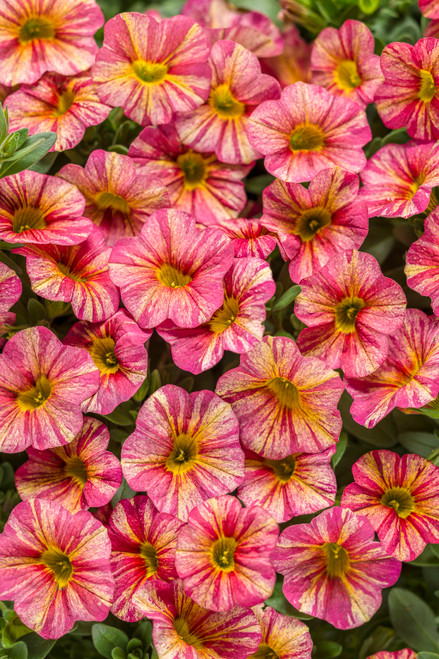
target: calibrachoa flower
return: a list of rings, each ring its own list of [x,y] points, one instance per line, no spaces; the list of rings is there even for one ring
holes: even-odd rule
[[[26,170],[0,180],[0,239],[10,243],[27,243],[41,245],[49,244],[62,245],[76,245],[84,241],[89,235],[93,227],[89,219],[83,217],[85,202],[82,195],[74,185],[55,177],[28,170]]]
[[[227,612],[213,612],[201,607],[186,595],[180,580],[174,580],[169,588],[156,586],[156,592],[144,587],[135,594],[133,600],[138,610],[153,621],[153,640],[159,659],[217,659],[221,657],[233,657],[233,659],[248,659],[249,655],[258,649],[261,638],[261,627],[254,613],[248,608],[235,608]]]
[[[439,4],[438,0],[419,0],[419,8],[422,14],[427,17],[433,19],[439,19]]]
[[[23,500],[41,498],[53,501],[74,513],[79,510],[103,506],[109,502],[122,482],[122,471],[118,459],[107,449],[110,437],[107,427],[95,419],[85,416],[83,427],[74,440],[64,447],[58,447],[43,451],[39,451],[32,448],[27,448],[28,461],[18,468],[15,475],[16,488]]]
[[[300,611],[329,622],[338,629],[348,629],[359,626],[368,621],[381,605],[381,590],[394,584],[400,575],[401,563],[387,555],[379,542],[374,541],[374,530],[367,520],[348,510],[335,507],[321,513],[308,524],[291,525],[281,533],[273,558],[276,570],[285,576],[283,590],[288,601]]]
[[[143,618],[143,613],[135,608],[133,597],[141,587],[150,588],[158,581],[169,582],[177,577],[175,566],[175,553],[178,530],[185,524],[168,513],[159,513],[147,496],[137,496],[133,498],[120,501],[113,510],[108,525],[108,532],[112,545],[111,566],[116,586],[113,605],[111,609],[112,613],[123,620],[134,622]]]
[[[257,651],[248,657],[248,659],[311,659],[311,653],[313,645],[308,628],[304,623],[296,618],[279,613],[271,607],[268,606],[262,610],[261,607],[254,607],[255,614],[260,622],[262,633],[262,638],[261,643]]]
[[[261,506],[271,514],[277,522],[282,523],[300,515],[309,514],[330,506],[334,503],[337,489],[335,476],[330,464],[331,459],[335,451],[335,445],[317,454],[296,453],[279,460],[271,460],[260,456],[250,451],[246,451],[245,470],[244,480],[238,489],[238,496],[246,506],[255,505]]]
[[[151,214],[157,209],[170,207],[170,199],[163,182],[142,168],[138,168],[130,158],[124,155],[99,150],[92,151],[84,168],[74,164],[68,164],[58,172],[58,176],[75,185],[85,197],[86,203],[84,214],[102,229],[108,245],[112,246],[118,239],[138,235]]]
[[[76,621],[102,621],[107,617],[112,600],[114,585],[109,562],[111,546],[105,527],[86,510],[73,514],[54,502],[38,499],[19,503],[12,512],[0,537],[0,599],[14,601],[14,608],[22,622],[44,638],[59,638],[71,630]]]
[[[2,64],[0,75],[0,82],[11,86],[22,83],[33,84],[48,70],[64,75],[73,75],[86,70],[93,64],[98,47],[92,35],[104,24],[104,16],[95,0],[3,0],[0,15],[0,57]]]
[[[250,163],[260,156],[260,152],[250,144],[247,133],[247,122],[256,106],[263,101],[279,97],[279,84],[274,78],[261,73],[261,68],[256,56],[242,46],[232,41],[225,40],[217,42],[213,45],[209,61],[212,71],[212,84],[208,102],[190,114],[180,115],[175,121],[182,140],[185,144],[202,152],[215,152],[221,162],[236,164]]]
[[[266,316],[265,304],[275,293],[276,288],[270,267],[266,261],[256,258],[236,259],[224,278],[224,303],[213,315],[209,322],[192,329],[181,329],[168,322],[157,328],[158,333],[171,344],[173,362],[184,370],[197,374],[212,367],[220,361],[226,349],[236,353],[246,353],[261,340],[265,329],[263,323]]]
[[[293,340],[288,338],[266,336],[258,345],[241,358],[240,366],[227,372],[219,378],[215,392],[231,404],[240,424],[240,439],[244,447],[270,459],[281,459],[296,452],[320,452],[335,444],[341,429],[341,420],[337,405],[344,387],[337,373],[331,370],[319,359],[302,356]]]
[[[417,653],[410,649],[404,649],[399,651],[393,652],[389,652],[385,651],[379,652],[369,657],[368,659],[416,659]]]
[[[183,389],[174,385],[165,385],[149,397],[142,407],[137,418],[135,432],[126,439],[122,448],[122,466],[124,475],[129,485],[137,491],[146,491],[158,510],[174,515],[185,521],[190,511],[205,499],[233,491],[243,479],[244,454],[239,444],[239,432],[237,420],[230,406],[212,392],[206,390],[189,394]]]
[[[167,124],[162,126],[145,128],[130,146],[129,153],[137,163],[143,166],[141,171],[157,177],[166,186],[172,207],[193,214],[200,223],[213,225],[217,219],[236,217],[244,207],[247,199],[242,181],[251,167],[242,165],[229,165],[222,163],[213,154],[202,154],[182,145],[174,124]]]
[[[259,105],[250,118],[248,124],[248,133],[251,144],[266,156],[265,167],[270,173],[284,181],[293,182],[309,181],[321,170],[330,167],[339,166],[349,172],[360,172],[367,162],[362,148],[372,137],[365,113],[358,104],[348,99],[334,96],[319,86],[298,82],[283,89],[280,100],[267,101]]]
[[[26,266],[33,290],[42,297],[50,300],[70,302],[77,318],[94,322],[102,321],[111,316],[117,311],[119,304],[119,292],[110,279],[108,269],[108,260],[111,249],[106,247],[104,236],[98,228],[94,227],[87,240],[73,247],[47,245],[42,247],[30,246],[15,249],[14,252],[26,256]]]
[[[180,327],[196,327],[200,324],[208,321],[223,302],[223,277],[233,261],[233,250],[229,240],[219,229],[196,229],[194,217],[184,212],[171,209],[156,211],[144,226],[138,237],[120,240],[113,249],[110,260],[111,279],[120,287],[123,303],[141,327],[152,328],[169,319]]]
[[[111,317],[102,323],[91,323],[84,321],[76,323],[69,331],[64,340],[65,344],[83,348],[88,351],[100,372],[100,380],[99,389],[88,400],[83,403],[82,409],[86,412],[91,412],[105,415],[110,413],[122,402],[129,400],[136,392],[143,382],[147,374],[148,358],[144,344],[151,337],[151,332],[143,330],[137,325],[124,309],[120,309]]]
[[[395,129],[404,127],[411,137],[421,140],[435,140],[439,138],[439,106],[438,102],[439,76],[439,43],[437,39],[431,37],[421,39],[413,46],[409,44],[400,42],[391,43],[384,48],[381,57],[381,68],[384,75],[384,81],[376,93],[375,100],[378,112],[383,122],[388,128]]]
[[[0,447],[3,452],[10,453],[22,451],[30,445],[40,450],[62,445],[71,442],[83,426],[83,417],[80,407],[83,401],[96,391],[99,381],[99,372],[90,356],[84,350],[63,345],[59,339],[47,328],[39,326],[20,331],[8,340],[0,357]]]
[[[369,428],[374,426],[394,408],[420,408],[434,400],[439,392],[439,320],[416,309],[407,309],[402,327],[389,337],[389,349],[387,359],[373,374],[361,379],[346,379],[346,388],[354,400],[351,411],[354,420]]]
[[[256,257],[264,259],[274,250],[277,244],[277,237],[270,232],[261,224],[261,220],[257,218],[253,219],[241,218],[217,220],[215,223],[215,227],[221,228],[231,241],[234,249],[234,256],[238,258],[243,258]]]
[[[320,357],[333,369],[341,368],[348,377],[362,377],[376,370],[385,360],[388,352],[389,338],[403,323],[406,301],[403,291],[395,281],[382,275],[378,262],[369,254],[352,250],[336,255],[318,272],[301,282],[302,290],[295,302],[295,315],[309,327],[302,330],[297,340],[297,345],[304,354]]]
[[[407,279],[407,285],[422,295],[427,296],[431,298],[431,304],[434,314],[439,316],[439,241],[439,209],[435,209],[427,217],[424,224],[425,229],[423,235],[411,245],[407,253],[406,260],[405,272]]]
[[[9,310],[20,298],[22,291],[22,286],[20,278],[16,275],[15,271],[10,268],[1,262],[0,261],[0,346],[1,348],[5,340],[1,338],[1,334],[5,332],[8,325],[12,325],[15,321],[15,314],[9,311]]]
[[[386,552],[401,561],[411,561],[421,554],[427,543],[439,543],[439,468],[427,460],[416,454],[406,454],[401,457],[395,453],[385,450],[375,450],[363,456],[351,467],[355,482],[347,486],[342,495],[341,506],[349,509],[367,518],[375,530]]]
[[[410,217],[426,210],[430,200],[432,188],[439,185],[439,143],[430,143],[429,144],[407,145],[388,144],[381,148],[368,162],[361,174],[363,186],[360,191],[360,195],[367,203],[369,216],[400,217]]]
[[[179,531],[176,555],[176,566],[179,577],[182,579],[185,592],[199,605],[215,611],[228,611],[236,606],[252,606],[262,602],[271,595],[275,581],[275,573],[270,557],[276,545],[279,530],[277,524],[267,511],[258,506],[243,508],[238,500],[230,495],[210,499],[193,509],[189,515],[187,524]]]
[[[10,130],[14,131],[26,127],[31,135],[44,131],[51,131],[57,133],[57,139],[51,151],[60,151],[73,148],[82,140],[87,127],[99,124],[107,117],[111,108],[100,101],[96,94],[92,80],[88,74],[75,77],[66,77],[55,74],[47,74],[32,86],[22,86],[18,91],[9,95],[5,104],[9,108],[10,124]]]
[[[329,261],[344,251],[360,247],[368,231],[368,212],[366,203],[358,198],[359,184],[358,176],[336,168],[323,170],[316,175],[307,188],[297,183],[286,183],[276,180],[263,191],[263,215],[260,222],[268,229],[278,234],[281,247],[287,259],[291,259],[289,265],[290,278],[296,283],[317,272]]]
[[[296,25],[290,24],[282,34],[284,43],[282,53],[275,57],[271,57],[261,60],[261,68],[263,72],[272,76],[277,79],[281,86],[283,88],[298,81],[309,82],[311,77],[310,66],[310,62],[311,46],[301,37]]]
[[[98,95],[103,102],[115,107],[122,106],[127,116],[142,125],[167,123],[171,121],[175,112],[188,112],[195,109],[208,98],[211,74],[207,61],[210,50],[210,40],[201,27],[188,17],[176,16],[157,22],[154,18],[136,12],[119,14],[107,22],[104,29],[104,43],[98,54],[92,72]]]
[[[374,54],[374,37],[366,25],[360,21],[352,20],[347,20],[339,30],[331,27],[326,28],[320,32],[312,47],[311,62],[312,82],[325,88],[334,95],[346,97],[364,107],[374,101],[375,94],[383,79],[380,66],[380,57]]]

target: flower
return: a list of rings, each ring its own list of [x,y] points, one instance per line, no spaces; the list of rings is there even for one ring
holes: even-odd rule
[[[244,207],[247,199],[242,181],[251,167],[240,165],[228,165],[220,162],[214,154],[202,154],[182,145],[174,124],[167,124],[162,126],[145,128],[130,146],[129,153],[138,164],[142,165],[142,171],[158,178],[166,186],[172,207],[193,214],[200,223],[214,225],[217,219],[236,217]]]
[[[398,217],[410,217],[426,210],[429,203],[432,188],[439,184],[439,143],[430,143],[429,144],[407,145],[388,144],[381,148],[368,162],[366,168],[360,173],[363,186],[360,191],[360,196],[366,201],[370,216]]]
[[[73,514],[58,504],[42,499],[35,499],[18,504],[11,513],[0,538],[0,599],[14,601],[14,608],[23,623],[44,638],[59,638],[71,630],[76,621],[102,621],[108,616],[114,589],[109,560],[111,547],[105,527],[86,510]]]
[[[236,353],[246,353],[261,340],[265,329],[263,323],[266,316],[265,304],[275,293],[275,285],[269,264],[265,260],[254,258],[235,259],[224,279],[224,303],[213,315],[209,322],[192,329],[180,329],[168,321],[157,328],[158,333],[171,344],[173,361],[179,368],[197,374],[212,367],[220,361],[226,349]]]
[[[282,459],[272,460],[260,456],[250,451],[246,451],[245,470],[244,481],[238,486],[238,496],[246,506],[259,505],[269,512],[276,521],[280,523],[288,521],[294,517],[315,512],[334,504],[337,487],[335,476],[329,463],[335,451],[335,445],[317,454],[295,453]]]
[[[223,299],[222,278],[232,263],[233,249],[228,239],[221,231],[213,229],[200,230],[196,228],[194,217],[182,211],[172,209],[157,211],[151,216],[138,237],[119,240],[111,252],[110,269],[112,281],[120,287],[122,300],[125,306],[142,328],[152,328],[169,319],[180,327],[195,327],[211,318],[215,310],[221,306]]]
[[[439,136],[438,92],[439,86],[439,48],[437,39],[431,37],[421,39],[413,46],[407,43],[395,42],[386,46],[381,55],[381,67],[384,77],[384,81],[376,93],[375,101],[378,112],[383,122],[388,128],[395,129],[404,127],[411,137],[421,140],[437,140]]]
[[[168,583],[177,577],[175,566],[175,553],[178,530],[185,524],[167,513],[159,513],[147,496],[136,496],[131,499],[124,499],[115,506],[108,524],[108,533],[112,544],[111,567],[116,586],[113,604],[111,610],[113,614],[125,621],[134,622],[143,618],[143,613],[135,608],[133,597],[141,587],[150,588],[159,580]]]
[[[100,101],[95,92],[93,83],[90,75],[84,74],[74,77],[65,77],[57,74],[47,73],[37,83],[31,86],[23,86],[17,91],[9,95],[5,104],[9,108],[10,124],[10,130],[14,131],[26,127],[31,135],[44,131],[51,131],[57,133],[57,139],[50,151],[61,151],[75,147],[82,139],[87,127],[99,124],[107,117],[111,108]]]
[[[15,321],[15,314],[8,311],[20,298],[22,291],[22,286],[20,278],[16,275],[15,271],[10,268],[1,262],[0,263],[0,348],[6,340],[1,338],[1,336],[6,330],[8,325],[12,325]]]
[[[0,57],[2,64],[0,75],[0,83],[11,86],[22,83],[33,84],[48,70],[64,75],[74,75],[89,68],[93,63],[98,50],[93,35],[104,23],[104,16],[95,0],[55,0],[51,2],[38,0],[5,0],[0,17]]]
[[[51,244],[58,245],[76,245],[84,241],[90,233],[94,225],[86,218],[82,216],[85,205],[84,198],[75,186],[52,176],[29,170],[25,170],[16,174],[0,179],[0,239],[10,243],[27,243],[39,245]]]
[[[439,468],[427,460],[416,454],[406,454],[401,457],[396,453],[386,450],[375,450],[364,455],[353,465],[352,470],[355,482],[346,486],[342,496],[341,506],[366,517],[375,530],[386,552],[401,561],[411,561],[421,554],[427,543],[439,543]]]
[[[283,659],[311,659],[311,652],[313,645],[307,626],[301,621],[288,615],[283,615],[267,605],[263,610],[259,607],[255,607],[254,611],[261,625],[262,633],[262,638],[261,643],[257,651],[248,657],[248,659],[268,659],[272,658]]]
[[[418,654],[412,650],[407,648],[396,652],[387,652],[385,651],[379,652],[369,657],[368,659],[416,659]]]
[[[31,445],[40,450],[70,443],[80,431],[83,425],[83,417],[80,407],[83,401],[96,391],[99,380],[99,373],[91,358],[84,350],[63,345],[53,333],[45,327],[37,326],[20,331],[8,340],[0,357],[0,447],[3,452],[10,453],[22,451]]]
[[[250,219],[246,218],[235,218],[231,219],[216,220],[215,228],[221,228],[231,241],[234,251],[235,258],[244,258],[255,257],[265,259],[275,248],[277,244],[277,238],[262,225],[259,218]]]
[[[311,62],[312,82],[325,88],[334,95],[346,97],[356,102],[363,108],[374,101],[376,92],[383,79],[381,71],[379,56],[374,54],[374,37],[368,28],[363,22],[354,20],[346,20],[338,31],[330,26],[321,31],[313,44],[311,56]]]
[[[293,340],[283,337],[266,336],[257,346],[241,357],[240,366],[227,372],[219,378],[215,393],[231,404],[240,426],[240,439],[244,447],[265,457],[276,460],[284,458],[296,452],[318,453],[335,444],[341,429],[340,414],[336,408],[344,387],[337,373],[331,370],[319,359],[302,356]]]
[[[295,302],[295,315],[309,327],[302,330],[297,340],[298,347],[305,354],[321,358],[333,369],[341,368],[348,377],[362,377],[375,371],[386,359],[390,338],[402,325],[407,302],[403,291],[395,281],[382,275],[380,266],[371,254],[350,250],[335,256],[317,273],[301,282],[302,289]]]
[[[261,629],[255,614],[248,608],[235,608],[227,612],[213,612],[199,606],[186,595],[180,580],[176,580],[167,588],[156,586],[155,592],[144,587],[137,592],[133,599],[138,610],[153,621],[153,640],[159,659],[170,657],[174,659],[218,659],[218,657],[233,657],[233,659],[247,659],[249,655],[257,649],[261,639]]]
[[[276,180],[264,190],[262,225],[278,235],[281,248],[287,258],[291,259],[289,269],[291,279],[297,282],[316,273],[327,263],[344,251],[360,247],[368,231],[368,213],[366,203],[358,198],[359,184],[358,176],[337,168],[321,170],[310,183],[308,189],[297,183],[286,183]]]
[[[419,408],[433,401],[439,393],[439,320],[415,309],[407,309],[402,327],[389,337],[389,349],[387,358],[375,372],[366,377],[357,379],[349,378],[345,380],[347,390],[354,400],[350,412],[356,422],[369,428],[374,426],[394,408]]]
[[[107,451],[110,435],[105,425],[89,417],[84,417],[84,425],[73,441],[64,447],[57,447],[42,451],[31,448],[27,448],[28,460],[18,468],[15,475],[16,486],[21,498],[25,500],[36,498],[54,501],[73,513],[79,510],[103,506],[109,502],[122,482],[122,473],[119,461],[111,452]]]
[[[231,407],[212,392],[205,390],[189,394],[183,389],[174,385],[166,385],[151,395],[143,405],[137,417],[135,432],[128,437],[123,444],[121,457],[123,473],[129,485],[137,491],[145,491],[159,510],[173,515],[185,521],[193,508],[207,498],[233,491],[243,479],[244,455],[239,443],[238,423]]]
[[[190,114],[180,115],[176,120],[177,129],[184,144],[201,152],[214,152],[220,161],[233,164],[249,164],[261,155],[250,143],[247,134],[248,120],[257,105],[266,99],[279,98],[279,85],[275,79],[262,73],[257,57],[242,46],[232,41],[225,40],[216,42],[212,47],[209,61],[213,73],[209,101]]]
[[[111,249],[106,247],[103,233],[95,226],[86,241],[74,247],[47,245],[42,247],[32,246],[17,248],[13,252],[26,256],[26,266],[33,290],[42,297],[50,300],[70,302],[77,318],[94,322],[102,321],[111,316],[117,311],[119,304],[119,292],[110,279],[108,269],[108,259]]]
[[[405,272],[407,279],[407,285],[422,295],[430,297],[434,314],[439,317],[439,273],[438,266],[439,244],[439,229],[438,225],[439,213],[439,209],[435,209],[427,217],[424,224],[424,232],[422,236],[411,245],[407,253],[406,260]]]
[[[86,199],[85,213],[103,232],[107,242],[111,247],[118,239],[138,235],[151,214],[157,209],[170,207],[170,199],[163,183],[157,178],[142,168],[137,168],[129,157],[114,152],[110,153],[99,149],[91,153],[84,168],[74,164],[68,164],[58,172],[58,176],[75,185]]]
[[[120,309],[112,317],[101,323],[90,323],[82,320],[71,327],[64,340],[65,344],[83,348],[88,351],[100,372],[100,381],[99,388],[88,400],[83,403],[83,411],[106,415],[111,413],[119,404],[130,399],[140,387],[147,375],[148,357],[144,344],[151,337],[151,332],[140,329],[124,309]]]
[[[115,107],[122,106],[127,116],[142,125],[169,123],[175,112],[188,112],[195,109],[207,99],[209,93],[210,71],[207,62],[210,50],[210,43],[202,28],[186,16],[176,16],[157,22],[153,17],[134,12],[120,14],[107,21],[104,30],[104,43],[96,58],[92,73],[98,95],[103,102]]]
[[[437,19],[439,18],[439,7],[438,0],[419,0],[419,8],[422,14],[428,18]]]
[[[381,590],[397,582],[401,569],[401,563],[387,555],[379,542],[375,542],[373,528],[367,520],[345,509],[334,507],[321,513],[309,523],[290,526],[281,533],[273,558],[276,570],[284,575],[283,591],[288,601],[300,611],[329,622],[338,629],[349,629],[365,624],[378,609],[381,603]]]
[[[310,66],[310,61],[311,47],[301,36],[296,26],[290,23],[283,33],[283,39],[284,43],[282,53],[275,57],[269,57],[260,61],[262,72],[274,77],[280,83],[281,89],[298,81],[309,82],[311,77]]]
[[[176,567],[178,575],[182,579],[185,592],[199,605],[214,611],[228,611],[236,606],[252,606],[262,602],[271,595],[275,581],[275,573],[270,557],[276,545],[279,530],[276,522],[262,507],[254,506],[244,509],[236,498],[227,495],[205,501],[192,510],[188,517],[188,523],[179,531],[176,555]]]
[[[301,82],[297,82],[284,88],[280,100],[265,101],[255,110],[248,122],[248,132],[250,143],[265,156],[265,168],[276,177],[288,182],[296,182],[309,181],[320,171],[329,167],[338,166],[349,172],[358,172],[364,168],[367,161],[362,148],[372,137],[365,113],[358,104],[346,98],[335,97],[323,88]]]

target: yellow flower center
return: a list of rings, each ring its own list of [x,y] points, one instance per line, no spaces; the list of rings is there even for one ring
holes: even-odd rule
[[[411,494],[407,489],[399,487],[395,487],[386,491],[381,498],[381,503],[387,507],[394,509],[399,517],[403,519],[407,518],[415,509],[415,502]]]
[[[25,44],[37,39],[52,39],[55,35],[55,29],[52,21],[43,16],[35,16],[27,19],[24,24],[20,28],[18,34],[18,39],[21,44]]]
[[[248,659],[280,659],[278,654],[271,648],[265,644],[261,644],[256,652],[248,657]]]
[[[28,230],[37,230],[44,229],[47,225],[43,211],[39,208],[28,206],[18,209],[15,213],[12,219],[12,228],[14,232],[19,233]]]
[[[408,199],[412,199],[412,198],[423,184],[425,182],[426,176],[424,172],[422,172],[415,178],[414,178],[412,183],[409,187],[406,193],[405,197]]]
[[[352,60],[342,60],[338,65],[334,73],[334,78],[336,83],[339,88],[346,92],[349,92],[358,87],[362,84],[362,80],[358,72],[356,62]]]
[[[289,481],[293,475],[295,468],[295,459],[293,454],[282,459],[278,460],[265,459],[264,462],[273,472],[278,480],[283,483],[285,483]]]
[[[335,327],[339,332],[347,334],[354,332],[356,324],[356,318],[360,310],[364,308],[366,305],[362,299],[355,296],[348,297],[350,298],[345,298],[336,306],[335,313]]]
[[[230,328],[236,319],[239,313],[239,306],[238,301],[234,298],[225,297],[222,307],[214,313],[209,323],[209,327],[211,331],[217,334],[224,332],[226,329]]]
[[[168,66],[165,64],[156,62],[152,62],[139,59],[133,62],[132,65],[133,71],[136,77],[140,82],[153,85],[162,83],[166,76],[168,71]]]
[[[320,151],[325,143],[325,135],[319,126],[309,123],[305,123],[296,125],[291,134],[289,139],[290,149],[293,151]]]
[[[207,168],[205,160],[200,154],[190,151],[177,157],[177,164],[184,176],[184,185],[187,190],[193,190],[202,186],[206,179],[207,173]]]
[[[68,584],[73,573],[73,567],[69,558],[65,553],[56,548],[52,548],[45,551],[41,554],[40,559],[45,566],[50,569],[59,589],[65,588]]]
[[[196,440],[190,435],[182,433],[175,437],[172,450],[165,463],[168,470],[176,474],[182,474],[192,469],[197,462],[198,446]]]
[[[323,547],[326,561],[326,572],[330,578],[340,578],[344,576],[348,570],[350,563],[348,553],[342,546],[337,543],[326,543]]]
[[[284,377],[276,377],[267,383],[268,388],[274,395],[281,406],[291,410],[297,408],[300,403],[300,395],[296,386]]]
[[[232,93],[228,84],[224,83],[212,90],[209,99],[209,103],[215,113],[222,119],[236,119],[243,115],[245,111],[245,104],[236,99]]]
[[[197,649],[201,649],[203,646],[203,642],[196,635],[191,632],[187,621],[183,618],[177,617],[173,622],[174,628],[177,633],[182,640],[187,644]]]
[[[146,541],[140,546],[140,550],[139,552],[145,562],[146,569],[146,573],[147,579],[158,571],[158,560],[157,553],[154,547],[151,543]]]
[[[169,264],[164,264],[158,269],[157,274],[157,278],[164,286],[172,288],[179,288],[184,287],[192,281],[192,276],[183,273],[173,266]]]
[[[93,337],[93,341],[91,347],[89,348],[89,352],[95,364],[103,374],[115,374],[119,369],[119,364],[114,352],[115,342],[112,337]]]
[[[110,209],[116,212],[120,212],[127,215],[130,213],[130,208],[126,200],[122,196],[106,191],[98,194],[95,200],[95,204],[99,210],[105,210]]]
[[[67,90],[60,94],[58,99],[58,103],[57,108],[54,113],[55,116],[61,116],[65,114],[70,109],[73,104],[75,100],[75,95],[73,91]]]
[[[33,387],[26,391],[18,394],[16,400],[19,408],[23,411],[33,411],[44,405],[51,395],[52,387],[48,379],[44,376],[40,376]]]
[[[330,224],[332,219],[331,215],[325,208],[316,207],[303,212],[299,219],[295,228],[294,233],[300,237],[303,242],[308,242],[312,240],[319,231]]]
[[[227,572],[232,572],[235,568],[234,554],[237,547],[237,541],[232,537],[221,537],[214,542],[211,551],[211,560],[214,567],[222,571]]]
[[[82,459],[77,456],[74,456],[67,459],[64,469],[65,475],[72,478],[76,481],[78,485],[83,486],[87,483],[87,471],[84,463]]]
[[[73,281],[82,282],[86,281],[86,278],[79,275],[72,271],[69,265],[65,264],[61,262],[62,263],[57,263],[57,268],[58,266],[59,271],[67,277],[73,280]]]
[[[418,92],[418,96],[421,101],[426,102],[430,102],[435,95],[436,89],[435,81],[430,71],[425,70],[421,69],[419,72],[420,78],[420,84]]]

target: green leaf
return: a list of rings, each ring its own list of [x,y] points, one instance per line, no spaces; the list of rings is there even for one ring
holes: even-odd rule
[[[404,642],[415,650],[423,650],[434,651],[438,650],[439,644],[439,636],[434,613],[428,605],[419,597],[408,590],[400,588],[392,588],[389,595],[389,609],[391,621],[394,628]]]
[[[50,149],[56,141],[56,133],[50,132],[43,132],[27,138],[20,150],[15,152],[12,157],[0,163],[0,178],[14,174],[29,168],[41,159]]]
[[[348,441],[348,437],[346,432],[342,431],[340,435],[339,442],[338,440],[336,451],[331,460],[331,464],[333,469],[337,466],[344,454],[347,446]]]
[[[124,477],[122,483],[114,495],[111,501],[113,509],[121,499],[126,499],[133,498],[136,493],[135,491],[131,489],[125,479]]]
[[[266,605],[270,606],[278,612],[291,617],[295,617],[304,620],[308,620],[313,617],[301,612],[294,608],[288,601],[283,593],[281,581],[277,581],[274,587],[273,594],[265,602]]]
[[[316,646],[315,659],[331,659],[340,656],[343,650],[343,648],[339,643],[325,640],[320,642]],[[314,651],[313,656],[314,658]]]
[[[8,649],[4,648],[0,649],[0,659],[28,659],[28,650],[26,644],[22,641],[20,641],[9,648]]]
[[[24,637],[23,640],[26,644],[28,649],[28,655],[29,659],[44,659],[49,653],[55,644],[57,639],[45,639],[41,637],[36,633],[32,632]]]
[[[31,167],[27,168],[33,171],[44,174],[48,173],[60,153],[55,151],[49,153],[45,156],[38,162]]]
[[[399,442],[407,451],[418,454],[426,459],[435,449],[439,448],[439,442],[436,436],[433,434],[420,431],[418,432],[408,431],[399,434],[398,439]]]
[[[154,369],[151,373],[150,380],[149,395],[151,395],[161,387],[161,378],[158,369]]]
[[[127,659],[125,651],[119,647],[117,647],[112,649],[111,654],[112,659]]]
[[[29,321],[30,325],[34,326],[38,324],[38,322],[46,318],[46,310],[43,304],[39,301],[34,298],[30,298],[27,305],[27,309]]]
[[[294,301],[294,299],[298,296],[301,291],[301,286],[297,285],[294,285],[282,294],[280,298],[277,301],[272,308],[272,311],[279,311],[284,309]]]
[[[129,640],[128,636],[122,631],[118,629],[101,623],[93,624],[92,631],[92,638],[94,646],[99,653],[108,659],[112,659],[112,650],[115,648],[125,648]]]
[[[436,552],[436,549],[434,545],[428,544],[422,552],[417,558],[412,561],[408,562],[408,564],[418,567],[434,567],[439,566],[439,556]]]
[[[382,138],[382,144],[383,146],[390,143],[400,144],[404,144],[410,140],[410,138],[405,128],[401,128],[401,129],[390,131],[386,136]]]
[[[134,401],[139,402],[143,402],[143,401],[146,397],[147,396],[150,384],[150,381],[149,374],[144,380],[142,384],[138,390],[134,395],[133,397]]]
[[[133,410],[129,402],[125,402],[116,407],[114,411],[107,415],[101,415],[106,419],[117,425],[122,426],[129,426],[133,424],[133,417],[130,412]]]
[[[251,194],[258,195],[262,193],[264,189],[270,185],[274,181],[274,177],[269,174],[263,174],[261,175],[255,176],[247,179],[245,183],[246,191]]]
[[[417,659],[439,659],[439,654],[431,652],[422,652],[417,655]]]
[[[374,13],[378,9],[380,4],[380,0],[358,0],[360,10],[364,13],[368,15]]]
[[[124,155],[128,155],[128,148],[124,145],[118,144],[113,145],[109,146],[108,151],[113,152]]]

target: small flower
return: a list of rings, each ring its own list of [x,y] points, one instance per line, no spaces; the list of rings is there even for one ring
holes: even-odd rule
[[[171,385],[165,385],[149,397],[142,407],[137,418],[135,432],[126,439],[122,448],[122,469],[128,484],[137,491],[146,491],[154,504],[161,512],[169,513],[185,521],[190,511],[205,499],[233,491],[243,479],[244,454],[239,444],[238,424],[230,406],[212,392],[206,390],[188,394],[184,389]]]
[[[412,650],[407,648],[396,652],[392,652],[382,651],[375,654],[367,658],[369,659],[416,659],[418,655]]]
[[[425,229],[423,235],[411,245],[407,253],[406,260],[405,272],[407,279],[407,285],[422,295],[430,297],[433,311],[436,316],[439,316],[439,271],[438,267],[439,247],[439,228],[438,224],[439,214],[439,209],[435,209],[427,217],[424,225]]]
[[[224,233],[228,236],[232,243],[235,258],[245,258],[256,257],[262,259],[266,259],[269,254],[274,250],[277,244],[277,237],[266,229],[262,224],[259,218],[250,219],[244,218],[234,218],[230,219],[217,220],[215,224],[215,228],[221,228]]]
[[[261,60],[261,68],[263,72],[272,76],[277,80],[282,88],[299,81],[310,82],[311,75],[310,66],[310,61],[311,47],[301,36],[296,26],[290,23],[283,33],[283,52],[279,55],[274,57],[270,57]]]
[[[1,262],[0,263],[0,347],[2,347],[5,341],[1,336],[7,330],[7,326],[12,325],[15,321],[15,313],[10,312],[9,310],[20,298],[22,291],[22,286],[20,278],[16,275],[15,271],[10,268]]]
[[[31,445],[40,450],[67,444],[72,441],[80,431],[84,422],[80,407],[83,401],[96,391],[99,380],[99,372],[89,355],[84,350],[63,345],[55,335],[47,328],[39,326],[20,331],[8,340],[0,357],[0,444],[2,452],[11,453],[22,451]]]
[[[271,595],[275,581],[275,573],[270,557],[275,547],[278,534],[278,526],[274,519],[262,508],[258,506],[243,508],[237,499],[231,495],[210,499],[193,509],[189,515],[187,524],[179,531],[176,555],[176,568],[179,576],[182,580],[185,592],[199,605],[214,611],[228,611],[236,606],[252,606],[262,602]]]
[[[381,590],[396,583],[401,571],[401,563],[387,555],[379,542],[375,542],[373,528],[367,520],[345,509],[334,507],[321,513],[309,523],[290,526],[281,533],[273,559],[277,571],[284,575],[283,591],[288,601],[300,611],[329,622],[338,629],[350,629],[361,625],[368,621],[381,605]]]
[[[279,613],[267,605],[263,610],[259,607],[255,607],[254,611],[261,625],[262,633],[262,641],[257,651],[248,657],[248,659],[311,659],[311,653],[313,645],[307,626],[302,622],[296,618]]]
[[[84,417],[84,425],[74,440],[64,447],[58,447],[42,451],[31,448],[27,448],[28,461],[18,468],[15,475],[17,490],[23,500],[36,498],[54,501],[73,513],[79,510],[103,506],[109,502],[122,482],[122,473],[120,463],[112,453],[106,450],[110,439],[109,432],[105,425],[89,417]]]

